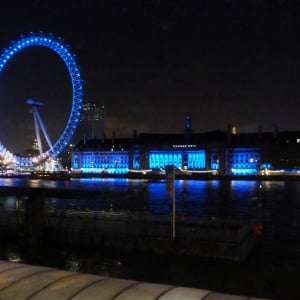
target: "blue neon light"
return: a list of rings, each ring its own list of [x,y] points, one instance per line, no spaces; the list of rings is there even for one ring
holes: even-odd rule
[[[140,164],[140,153],[136,151],[134,154],[133,159],[133,169],[140,169],[141,165]]]
[[[263,168],[268,168],[268,169],[272,168],[271,164],[269,163],[263,163],[261,166],[261,168],[265,169]]]
[[[149,167],[153,169],[165,168],[166,165],[173,165],[177,168],[183,168],[185,163],[184,157],[187,157],[187,161],[185,167],[192,170],[203,169],[205,168],[205,151],[203,150],[181,151],[183,152],[175,151],[162,151],[157,150],[153,151],[150,151],[149,156]]]
[[[231,171],[233,175],[252,175],[257,173],[257,169],[251,168],[242,168],[236,169],[232,168]]]
[[[68,46],[63,44],[62,39],[55,40],[52,35],[46,35],[43,33],[36,34],[32,33],[28,36],[22,36],[17,42],[12,42],[8,49],[4,50],[0,57],[0,73],[7,62],[19,51],[25,48],[33,46],[40,46],[49,48],[57,53],[64,62],[71,78],[73,99],[72,100],[72,107],[67,124],[61,135],[51,149],[50,149],[43,154],[41,156],[54,158],[63,150],[72,137],[77,126],[82,107],[83,95],[83,81],[74,57],[68,49]],[[21,166],[34,164],[34,158],[29,158],[25,159],[20,157],[14,156],[15,164]],[[36,159],[40,159],[40,155]]]
[[[235,148],[236,149],[232,149],[229,161],[231,173],[234,175],[250,175],[259,172],[260,158],[260,154],[258,150],[257,149]]]

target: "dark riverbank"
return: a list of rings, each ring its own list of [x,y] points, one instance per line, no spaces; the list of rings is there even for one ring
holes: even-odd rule
[[[107,248],[96,248],[84,246],[70,246],[64,243],[45,243],[36,248],[20,244],[18,240],[4,240],[0,237],[0,259],[38,265],[53,267],[60,269],[69,270],[128,279],[157,283],[177,285],[212,290],[219,292],[256,297],[261,297],[273,299],[299,299],[300,293],[298,282],[300,273],[291,273],[289,265],[284,265],[277,256],[278,261],[271,257],[266,259],[264,253],[265,249],[263,242],[259,247],[245,262],[235,262],[218,259],[203,258],[196,256],[188,256],[176,254],[163,255],[123,249]]]
[[[26,206],[25,211],[18,211],[7,214],[1,214],[0,227],[0,233],[9,237],[18,234],[23,243],[33,246],[44,242],[48,244],[66,243],[71,246],[79,246],[96,248],[114,248],[120,250],[134,250],[140,252],[169,255],[179,254],[187,256],[210,257],[239,261],[245,260],[255,248],[261,233],[254,230],[258,224],[254,220],[242,221],[215,219],[187,218],[177,217],[172,231],[172,219],[169,215],[161,216],[151,214],[127,212],[109,212],[83,211],[74,210],[70,211],[52,211],[44,213],[44,205],[35,205],[39,198],[34,198],[28,198],[30,203]]]
[[[167,244],[157,251],[146,247],[145,240],[140,236],[140,242],[133,247],[127,247],[131,241],[124,235],[124,239],[114,238],[114,234],[99,235],[97,240],[88,232],[66,232],[62,235],[59,231],[44,230],[39,245],[33,246],[26,240],[26,227],[22,227],[25,231],[20,230],[0,233],[0,259],[5,260],[52,267],[62,269],[135,280],[184,286],[211,290],[226,293],[269,298],[274,299],[296,299],[300,296],[300,292],[297,282],[300,275],[300,268],[294,267],[299,263],[289,249],[289,244],[281,245],[280,253],[268,255],[270,249],[267,240],[262,236],[256,246],[244,260],[236,261],[214,257],[199,256],[192,252],[188,253],[181,251],[165,251],[172,248],[172,243]],[[163,246],[154,243],[150,246]],[[207,243],[213,248],[213,243]],[[142,249],[138,245],[144,246]],[[187,246],[182,244],[183,248]]]

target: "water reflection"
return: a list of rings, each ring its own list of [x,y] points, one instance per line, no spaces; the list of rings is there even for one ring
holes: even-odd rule
[[[16,251],[11,251],[7,252],[6,257],[6,258],[9,262],[22,263],[23,261],[23,259],[21,253],[19,251],[15,250]]]
[[[95,251],[92,252],[87,249],[83,249],[57,246],[50,245],[42,246],[35,248],[26,247],[26,248],[19,247],[15,242],[11,243],[1,243],[0,248],[0,259],[9,261],[10,262],[35,264],[40,265],[44,265],[71,271],[87,273],[92,273],[104,276],[109,276],[120,277],[123,271],[123,265],[120,260],[112,257],[110,255]]]
[[[67,258],[65,262],[64,269],[67,270],[71,271],[78,272],[80,271],[80,267],[81,261],[80,263],[80,258],[77,257],[73,255],[71,255],[71,256]]]
[[[123,266],[119,260],[110,258],[102,255],[98,255],[94,253],[87,257],[82,253],[78,253],[74,254],[69,250],[64,252],[64,251],[60,253],[64,265],[63,269],[71,271],[87,273],[92,273],[97,274],[103,276],[114,276],[116,277],[121,275]],[[93,259],[90,258],[93,257]]]
[[[92,273],[103,276],[110,276],[119,277],[122,272],[122,267],[123,267],[121,262],[115,259],[111,259],[107,257],[94,255],[89,257],[87,257],[80,255],[68,254],[65,259],[63,269],[69,271],[87,273]]]
[[[16,201],[16,197],[10,196],[6,196],[8,197],[1,197],[0,200],[0,209],[5,211],[9,210],[16,209],[17,202]]]
[[[283,211],[290,216],[289,207],[299,207],[300,189],[300,183],[296,182],[266,181],[261,182],[255,181],[221,181],[175,180],[176,215],[187,216],[234,218],[250,218],[258,215],[258,204],[261,200],[264,215],[267,220],[275,217],[280,219]],[[166,186],[164,181],[155,182],[138,180],[93,178],[89,179],[74,179],[69,181],[33,180],[14,178],[0,178],[0,184],[4,186],[22,186],[55,188],[90,189],[99,190],[99,194],[95,197],[75,198],[70,199],[54,198],[47,199],[47,209],[65,209],[115,211],[119,210],[141,212],[150,212],[154,214],[170,214],[172,202],[166,191]],[[0,197],[0,210],[22,209],[24,204],[24,197]],[[282,206],[284,201],[292,205]]]
[[[36,180],[14,179],[1,179],[1,183],[7,186],[23,186],[53,188],[93,189],[99,191],[98,196],[79,198],[51,198],[47,199],[47,209],[67,209],[113,211],[123,210],[127,211],[148,212],[155,214],[171,214],[172,200],[166,191],[166,186],[164,181],[152,182],[138,180],[122,179],[104,179],[100,178],[82,179],[76,179],[69,181]],[[176,215],[187,216],[237,218],[253,217],[257,211],[257,201],[258,197],[259,183],[255,181],[219,181],[175,180],[176,210]],[[17,197],[2,197],[0,200],[0,209],[10,210],[20,208],[23,200]],[[263,192],[263,197],[268,197],[268,192],[271,188],[267,185]],[[281,189],[282,185],[273,183],[274,189]]]

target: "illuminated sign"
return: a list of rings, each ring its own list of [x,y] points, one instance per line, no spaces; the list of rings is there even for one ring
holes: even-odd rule
[[[198,146],[194,144],[179,144],[177,145],[172,145],[173,148],[194,148]]]

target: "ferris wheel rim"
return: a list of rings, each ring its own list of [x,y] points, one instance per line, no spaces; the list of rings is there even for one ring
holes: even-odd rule
[[[61,38],[56,38],[51,34],[46,34],[41,32],[39,33],[31,33],[25,36],[21,36],[17,41],[12,41],[8,48],[3,51],[0,57],[0,73],[13,56],[26,48],[37,46],[40,47],[45,47],[55,52],[63,61],[67,69],[71,79],[72,91],[72,105],[68,120],[61,134],[51,148],[37,156],[29,158],[15,155],[5,148],[0,140],[0,156],[1,156],[12,164],[19,166],[30,166],[38,164],[48,158],[56,158],[67,145],[71,139],[76,129],[79,120],[82,107],[83,97],[83,81],[77,64],[75,55],[69,50],[70,46],[65,44]]]

